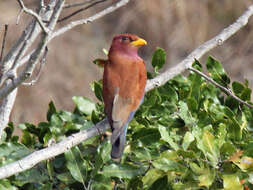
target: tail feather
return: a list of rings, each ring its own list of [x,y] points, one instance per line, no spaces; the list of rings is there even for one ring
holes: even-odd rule
[[[118,138],[112,145],[111,158],[116,161],[119,162],[120,162],[120,160],[123,154],[125,143],[126,138],[126,134],[124,133],[125,134],[121,134]]]

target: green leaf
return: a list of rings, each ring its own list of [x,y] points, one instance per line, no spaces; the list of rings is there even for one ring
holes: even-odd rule
[[[21,142],[28,147],[31,147],[35,144],[36,140],[31,136],[29,132],[25,131],[23,131],[23,133],[22,137]]]
[[[136,176],[143,175],[148,167],[149,166],[140,165],[136,166],[128,164],[116,165],[117,164],[113,164],[105,166],[104,165],[103,171],[102,171],[99,173],[107,177],[114,177],[126,179],[130,179]]]
[[[178,162],[179,161],[170,160],[166,158],[162,157],[164,158],[161,158],[152,162],[153,166],[156,168],[161,170],[165,172],[172,171],[180,173],[182,173],[186,172],[186,167],[185,167]]]
[[[97,150],[98,154],[100,154],[101,157],[104,163],[110,160],[111,159],[110,155],[111,149],[111,145],[110,141],[106,140],[104,141],[98,146]]]
[[[51,101],[50,100],[49,107],[47,114],[47,120],[50,121],[51,120],[51,116],[57,112],[56,108],[53,102]]]
[[[71,184],[75,182],[75,180],[72,176],[70,172],[63,172],[65,173],[61,173],[56,176],[57,178],[58,179],[63,182],[67,184]]]
[[[161,48],[157,48],[153,55],[152,60],[152,65],[155,70],[156,74],[158,71],[158,70],[162,68],[166,61],[166,54],[165,50]]]
[[[178,114],[183,121],[184,121],[186,125],[190,127],[194,125],[196,121],[195,118],[193,118],[190,112],[186,103],[182,101],[181,101],[177,104],[179,104],[179,107],[180,109]]]
[[[23,157],[29,154],[30,152],[28,148],[21,144],[16,142],[7,142],[9,143],[4,143],[0,145],[0,156],[1,160],[0,161],[0,165],[8,164],[9,163],[18,160]]]
[[[187,150],[189,146],[194,140],[194,138],[195,140],[194,135],[192,135],[188,130],[185,134],[183,141],[182,146],[184,150]]]
[[[97,100],[103,101],[102,92],[102,81],[96,82],[98,81],[93,81],[95,82],[91,83],[91,87],[92,89],[95,94],[95,96],[99,99]]]
[[[232,84],[232,89],[236,96],[237,96],[243,100],[245,101],[249,101],[251,97],[251,92],[252,90],[246,86],[245,86],[242,84],[238,82],[234,81]]]
[[[0,179],[0,189],[3,190],[18,190],[18,188],[15,188],[17,187],[11,185],[10,181],[6,179],[2,179],[1,181]]]
[[[145,188],[149,188],[157,179],[161,178],[165,175],[167,174],[161,170],[157,169],[153,168],[155,169],[150,169],[142,179],[143,184]]]
[[[224,175],[222,176],[223,180],[223,182],[224,190],[243,190],[243,186],[241,185],[239,177],[238,178],[237,174],[227,174],[229,175]]]
[[[159,126],[159,131],[161,135],[161,139],[165,141],[166,142],[168,142],[171,147],[175,150],[178,150],[179,148],[179,147],[173,140],[169,134],[169,133],[165,127],[161,126]]]
[[[109,190],[113,189],[113,185],[111,179],[104,176],[100,174],[99,174],[95,176],[92,181],[93,182],[91,186],[92,188],[90,189],[99,190]]]
[[[84,114],[91,115],[92,111],[94,111],[96,108],[95,103],[90,100],[87,98],[85,97],[75,96],[72,98],[74,102],[79,110],[80,111],[84,113]]]
[[[18,174],[15,178],[16,181],[15,182],[20,184],[33,183],[42,183],[49,180],[49,178],[48,176],[45,168],[37,169],[39,168],[33,168],[29,170],[27,170],[24,172]]]
[[[150,145],[154,145],[159,141],[161,136],[160,135],[159,131],[156,129],[149,128],[151,129],[143,128],[141,128],[141,129],[137,131],[137,132],[132,135],[133,142],[137,141],[142,143],[142,146]]]
[[[68,169],[73,177],[75,179],[83,184],[85,184],[85,182],[87,175],[87,164],[85,160],[84,160],[78,147],[77,146],[70,149],[70,150],[64,153],[65,157],[67,161],[67,163],[66,165]]]
[[[203,134],[197,138],[197,146],[211,162],[213,167],[216,167],[219,161],[219,155],[220,157],[219,150],[217,141],[214,136],[214,135],[207,130],[204,130]]]
[[[160,178],[154,182],[150,188],[148,189],[151,190],[166,189],[167,189],[171,188],[168,186],[168,179],[170,179],[166,176],[165,176],[161,178]]]
[[[199,183],[200,181],[199,186],[201,186],[210,187],[214,181],[216,174],[214,170],[210,170],[209,168],[205,168],[204,173],[203,173],[199,176],[198,177]]]
[[[220,63],[216,60],[213,58],[209,56],[206,63],[207,69],[210,74],[211,77],[218,83],[226,87],[227,87],[230,82],[230,78],[227,75],[221,63]]]

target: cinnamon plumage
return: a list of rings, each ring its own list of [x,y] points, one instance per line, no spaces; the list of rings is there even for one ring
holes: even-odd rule
[[[112,144],[111,158],[116,161],[120,161],[123,153],[125,144],[127,128],[129,123],[133,118],[136,111],[143,100],[146,82],[147,78],[146,74],[146,70],[144,61],[138,55],[138,51],[139,47],[147,44],[147,42],[135,35],[131,34],[122,34],[114,37],[109,52],[107,61],[103,62],[104,66],[103,83],[103,97],[105,105],[105,111],[110,125],[112,130],[111,142]]]

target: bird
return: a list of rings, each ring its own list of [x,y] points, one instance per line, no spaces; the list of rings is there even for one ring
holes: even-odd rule
[[[117,162],[120,162],[124,150],[126,138],[127,128],[129,123],[133,118],[136,111],[142,102],[143,102],[147,77],[145,64],[143,60],[138,54],[138,48],[147,44],[147,42],[143,39],[134,34],[122,34],[114,36],[109,52],[107,60],[100,60],[100,64],[104,66],[102,95],[105,107],[105,113],[112,130],[111,141],[112,146],[111,155],[111,159]]]

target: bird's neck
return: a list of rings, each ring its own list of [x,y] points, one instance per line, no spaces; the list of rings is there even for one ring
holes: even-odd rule
[[[111,48],[109,52],[109,59],[112,59],[114,57],[120,57],[124,58],[122,57],[129,59],[139,59],[140,57],[138,55],[137,49],[131,49],[127,48],[129,49],[117,48]]]

